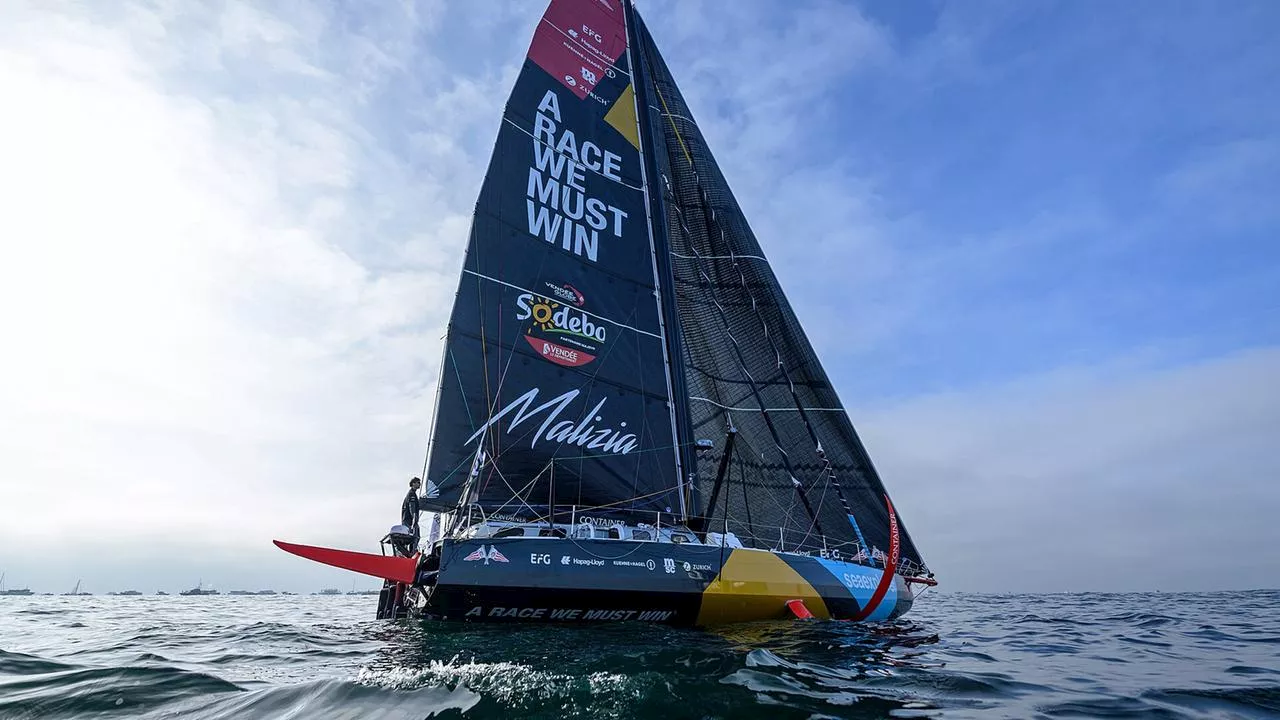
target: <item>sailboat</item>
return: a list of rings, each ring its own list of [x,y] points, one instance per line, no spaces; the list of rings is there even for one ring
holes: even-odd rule
[[[208,588],[204,588],[202,579],[200,579],[195,587],[187,590],[182,591],[178,594],[181,596],[202,596],[217,595],[220,593],[216,589]]]
[[[541,19],[509,100],[479,197],[445,342],[426,466],[424,509],[442,515],[421,547],[416,532],[399,525],[384,537],[382,555],[275,541],[278,546],[302,557],[385,579],[377,616],[506,622],[641,621],[700,626],[785,617],[880,621],[907,613],[920,588],[937,584],[894,506],[642,19],[629,0],[552,0]]]
[[[86,591],[82,591],[81,588],[82,582],[78,579],[73,589],[67,593],[63,593],[64,596],[89,596],[93,594]]]
[[[29,588],[13,588],[5,589],[4,584],[5,574],[0,572],[0,596],[29,596],[33,594]]]

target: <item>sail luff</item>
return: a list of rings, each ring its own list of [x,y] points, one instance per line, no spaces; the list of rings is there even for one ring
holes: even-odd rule
[[[678,397],[674,358],[681,358],[671,347],[672,340],[678,337],[675,313],[669,311],[664,292],[664,285],[659,268],[659,232],[655,231],[655,196],[651,191],[650,180],[654,175],[649,158],[649,138],[640,108],[645,97],[644,68],[635,61],[637,51],[634,40],[634,8],[632,0],[623,0],[624,17],[627,36],[627,59],[631,73],[632,101],[635,116],[642,184],[645,204],[645,220],[648,233],[660,332],[663,338],[662,349],[666,374],[668,401],[672,426],[672,434],[681,519],[687,524],[689,515],[686,499],[683,443],[680,439],[680,423],[677,411]]]

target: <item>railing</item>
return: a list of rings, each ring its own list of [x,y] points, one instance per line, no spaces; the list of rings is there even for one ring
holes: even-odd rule
[[[487,513],[478,503],[467,507],[464,521],[455,526],[455,537],[466,528],[479,523],[509,523],[516,525],[559,527],[572,534],[575,528],[586,525],[595,528],[634,528],[653,531],[650,540],[633,540],[640,542],[661,542],[664,524],[663,515],[671,515],[665,526],[671,530],[682,530],[695,533],[677,522],[673,514],[655,511],[653,525],[642,522],[630,523],[620,520],[594,517],[586,513],[610,509],[596,506],[569,505],[567,513],[569,522],[557,522],[554,517],[566,514],[563,506],[558,506],[537,517],[525,517],[507,513]],[[869,551],[856,540],[837,540],[821,536],[812,536],[821,547],[811,549],[785,548],[781,542],[775,546],[762,542],[757,534],[743,534],[730,531],[746,547],[749,542],[755,544],[753,548],[865,565],[871,567],[885,567],[885,553],[875,546]],[[894,572],[899,575],[924,578],[932,576],[927,567],[908,558],[900,557]],[[787,528],[753,523],[750,528],[756,531],[779,531],[780,539]],[[721,534],[722,546],[728,539]]]

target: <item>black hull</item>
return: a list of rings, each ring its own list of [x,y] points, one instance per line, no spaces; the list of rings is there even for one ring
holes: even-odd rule
[[[441,548],[439,573],[409,592],[408,605],[416,606],[424,617],[455,621],[494,622],[584,622],[637,621],[689,626],[701,626],[795,617],[786,603],[800,599],[816,619],[885,620],[909,611],[913,595],[901,577],[893,577],[881,599],[867,612],[883,573],[879,569],[827,559],[757,550],[719,548],[693,545],[595,540],[512,538],[496,540],[446,541]],[[390,583],[383,604],[397,590]]]

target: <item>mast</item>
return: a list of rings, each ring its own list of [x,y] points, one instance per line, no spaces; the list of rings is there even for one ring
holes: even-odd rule
[[[649,122],[649,106],[645,68],[636,30],[635,13],[633,0],[623,0],[627,39],[628,64],[630,68],[640,153],[646,216],[653,266],[655,290],[659,307],[659,321],[662,331],[672,429],[672,440],[675,452],[681,519],[687,525],[690,515],[690,489],[696,473],[696,459],[687,446],[693,437],[689,424],[683,374],[683,352],[674,295],[674,277],[671,271],[661,193],[651,193],[651,182],[659,176],[652,150],[653,145]]]

